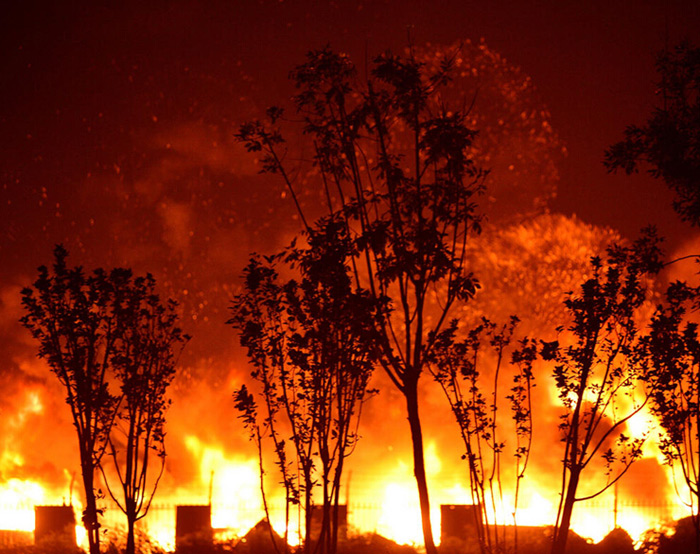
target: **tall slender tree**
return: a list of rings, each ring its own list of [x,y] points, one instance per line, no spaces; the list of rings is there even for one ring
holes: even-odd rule
[[[648,363],[647,350],[638,325],[639,310],[648,298],[648,279],[662,268],[658,239],[651,231],[636,241],[631,247],[611,246],[606,261],[596,257],[591,260],[591,275],[576,293],[571,293],[565,304],[571,322],[566,329],[570,334],[557,341],[543,344],[541,355],[553,365],[553,375],[563,409],[559,425],[564,446],[560,499],[552,545],[552,554],[564,554],[575,504],[596,497],[616,483],[641,454],[641,448],[646,437],[632,437],[626,425],[647,403],[650,391],[641,385],[646,376]],[[599,456],[604,467],[602,484],[587,478],[584,493],[579,492],[587,470]]]
[[[354,288],[348,263],[353,247],[343,220],[330,216],[309,232],[306,247],[293,246],[279,255],[263,260],[254,256],[245,272],[245,292],[234,299],[230,323],[239,331],[242,345],[246,347],[253,367],[251,374],[260,386],[261,410],[246,386],[235,393],[236,404],[258,448],[262,475],[262,441],[271,437],[287,499],[287,522],[290,504],[303,508],[302,536],[305,552],[335,553],[338,541],[338,511],[341,481],[345,460],[353,451],[359,436],[357,430],[363,404],[369,393],[368,384],[376,358],[373,328],[366,325],[367,314],[374,312],[373,299],[363,291]],[[321,492],[320,528],[317,535],[312,525],[315,499]],[[278,273],[278,265],[299,279],[283,280]]]
[[[176,303],[171,300],[163,304],[155,290],[155,279],[150,275],[127,280],[116,292],[112,304],[113,314],[121,331],[115,345],[111,360],[115,380],[119,387],[119,404],[114,425],[109,436],[107,448],[114,472],[105,471],[104,461],[99,465],[110,495],[127,518],[127,533],[126,554],[135,554],[135,523],[147,515],[165,466],[165,413],[169,403],[166,393],[176,373],[175,367],[180,352],[188,338],[177,325]],[[114,475],[122,492],[118,493],[110,482]],[[157,462],[155,477],[153,461]]]
[[[377,300],[387,299],[386,307],[377,318],[366,318],[377,332],[380,354],[379,363],[404,397],[413,447],[413,458],[426,552],[435,554],[419,405],[419,383],[436,335],[449,320],[449,314],[456,303],[473,297],[479,285],[464,263],[469,238],[480,231],[480,220],[476,212],[476,196],[481,192],[484,174],[469,155],[476,132],[466,127],[466,111],[450,110],[440,102],[440,89],[449,80],[450,58],[431,72],[412,55],[398,56],[388,53],[375,58],[369,77],[362,83],[348,57],[325,49],[308,53],[307,61],[291,72],[299,93],[295,97],[296,109],[314,146],[313,170],[322,184],[329,212],[341,216],[355,244],[352,266],[356,283]],[[245,123],[237,135],[250,151],[262,153],[263,170],[281,175],[299,209],[303,223],[308,225],[292,175],[296,174],[283,164],[285,143],[277,125],[284,113],[278,108],[268,109],[268,120]]]
[[[87,532],[90,554],[99,554],[100,525],[99,518],[101,511],[97,504],[95,473],[105,452],[119,401],[108,386],[109,374],[121,331],[119,323],[114,315],[112,301],[115,292],[130,278],[129,271],[116,269],[109,273],[99,269],[88,275],[79,267],[67,267],[67,250],[58,245],[54,252],[55,259],[51,271],[45,266],[39,267],[39,276],[32,286],[22,290],[22,303],[27,313],[20,320],[39,343],[38,355],[45,360],[64,388],[77,435],[85,501],[82,520]]]
[[[697,511],[700,506],[700,338],[698,334],[698,324],[688,316],[699,307],[700,290],[681,282],[674,282],[667,289],[665,303],[658,306],[651,324],[651,331],[648,338],[652,369],[649,373],[649,379],[652,386],[651,408],[661,424],[659,447],[669,465],[676,470],[674,478],[677,474],[682,481],[681,487],[676,486],[679,495],[689,507],[695,534],[695,553],[700,552],[700,518]]]
[[[100,514],[95,482],[96,469],[103,466],[106,451],[112,457],[125,497],[122,503],[112,495],[126,515],[129,528],[127,554],[134,554],[134,523],[146,514],[151,498],[144,504],[147,494],[146,477],[151,453],[164,459],[163,440],[164,411],[167,404],[164,394],[174,374],[174,348],[187,339],[176,326],[175,302],[162,304],[154,291],[155,281],[152,276],[134,278],[131,270],[119,268],[109,271],[97,269],[87,276],[82,268],[67,266],[68,252],[60,245],[55,248],[53,269],[42,266],[35,284],[22,290],[22,302],[27,312],[21,321],[39,343],[39,357],[44,358],[66,391],[66,397],[77,433],[81,468],[86,502],[83,517],[91,554],[100,553]]]
[[[531,392],[534,385],[532,365],[537,356],[537,343],[524,337],[515,348],[512,343],[518,320],[513,316],[509,323],[501,326],[485,320],[467,333],[464,339],[458,340],[458,322],[454,321],[436,339],[434,351],[429,361],[431,372],[445,394],[459,428],[464,448],[462,458],[466,461],[472,502],[477,511],[473,522],[481,554],[518,551],[517,516],[519,491],[528,463],[532,441],[532,413]],[[503,489],[512,483],[512,502],[506,502]],[[512,465],[504,461],[506,451],[514,456]],[[510,411],[499,410],[504,401],[508,401]],[[505,475],[505,468],[513,469],[510,477]],[[507,525],[515,531],[511,534],[507,532]],[[504,432],[508,425],[509,419],[513,427]]]

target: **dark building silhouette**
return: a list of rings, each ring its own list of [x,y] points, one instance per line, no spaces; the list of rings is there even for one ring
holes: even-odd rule
[[[477,519],[480,515],[477,505],[459,504],[442,504],[441,509],[441,543],[444,544],[456,541],[466,541],[477,540]]]
[[[319,537],[322,526],[323,516],[323,505],[314,505],[312,508],[312,513],[310,535],[310,539],[315,542]],[[343,541],[347,539],[347,505],[338,505],[338,540]],[[335,509],[331,508],[330,517],[333,518]]]
[[[59,506],[35,506],[35,522],[34,541],[36,545],[48,542],[59,543],[66,546],[76,546],[76,534],[75,529],[76,523],[74,511],[72,506],[61,505]]]
[[[213,542],[213,532],[211,524],[211,505],[181,505],[176,507],[176,531],[175,535],[176,551],[185,554],[198,552],[200,549],[211,546]]]

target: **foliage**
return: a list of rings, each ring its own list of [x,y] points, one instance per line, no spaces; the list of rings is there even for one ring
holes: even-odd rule
[[[64,388],[78,437],[80,459],[86,503],[82,519],[88,534],[91,554],[99,554],[99,511],[94,486],[94,474],[104,454],[119,400],[108,388],[108,372],[121,329],[112,311],[113,294],[131,277],[127,270],[116,269],[109,273],[99,269],[87,276],[81,267],[69,268],[66,263],[67,251],[61,246],[56,246],[54,253],[55,260],[51,271],[45,266],[39,267],[39,276],[33,287],[22,290],[22,303],[26,311],[21,321],[39,343],[38,355],[45,360]]]
[[[239,331],[241,343],[246,348],[253,367],[251,375],[260,385],[264,413],[259,412],[254,397],[244,385],[235,395],[236,406],[258,447],[262,474],[262,440],[268,436],[272,441],[288,504],[304,507],[305,520],[304,537],[308,552],[311,546],[310,532],[314,489],[320,485],[323,511],[319,552],[334,552],[337,546],[338,523],[332,516],[337,510],[344,459],[351,454],[359,438],[357,430],[363,403],[369,393],[368,385],[375,359],[374,335],[366,323],[366,315],[377,311],[373,299],[363,291],[354,289],[347,261],[351,255],[353,246],[342,221],[332,217],[325,220],[307,234],[308,247],[303,248],[293,245],[281,254],[263,259],[254,255],[245,272],[245,292],[233,299],[231,324]],[[282,281],[276,268],[279,263],[288,271],[298,271],[299,281],[292,279]]]
[[[178,355],[188,338],[177,325],[176,303],[171,299],[164,304],[155,291],[155,280],[150,274],[126,282],[116,294],[112,304],[113,317],[120,322],[121,332],[111,359],[113,372],[120,389],[120,401],[109,442],[108,450],[121,491],[122,500],[110,484],[109,474],[104,471],[104,464],[100,465],[111,496],[128,519],[126,554],[133,554],[135,550],[134,524],[147,514],[165,466],[165,413],[170,403],[166,393],[176,373],[175,368]],[[148,478],[153,456],[161,462],[156,478]]]
[[[615,245],[609,248],[606,261],[596,257],[591,260],[591,277],[584,282],[577,294],[571,294],[565,303],[571,322],[567,329],[571,336],[564,342],[556,341],[543,344],[541,356],[553,365],[553,375],[563,409],[559,427],[564,445],[560,501],[553,543],[553,553],[564,553],[574,504],[597,496],[614,484],[640,455],[644,437],[632,437],[626,430],[626,424],[647,402],[648,396],[639,390],[639,381],[645,377],[647,363],[645,343],[637,326],[638,311],[647,299],[646,279],[661,269],[659,241],[652,229],[648,231],[630,247]],[[603,460],[605,481],[596,491],[580,496],[578,492],[583,473],[597,455]]]
[[[637,171],[640,164],[648,166],[649,172],[653,177],[663,179],[676,195],[673,205],[681,219],[700,226],[700,49],[685,41],[674,48],[661,52],[656,63],[660,79],[657,85],[660,102],[644,126],[630,125],[625,131],[623,140],[613,145],[606,151],[605,164],[609,170],[623,169],[628,174]]]
[[[696,540],[696,552],[700,547],[700,522],[697,514],[700,498],[700,342],[698,335],[698,325],[690,315],[698,308],[699,290],[681,282],[673,282],[667,288],[665,305],[658,305],[652,321],[648,347],[652,357],[652,368],[649,379],[652,385],[651,409],[658,419],[662,429],[659,446],[668,464],[678,470],[685,486],[685,494],[680,495],[691,511]]]
[[[20,320],[39,343],[39,356],[44,359],[64,387],[78,437],[80,459],[86,502],[83,518],[92,554],[99,554],[100,525],[98,520],[101,510],[96,506],[99,495],[95,490],[95,470],[102,465],[105,452],[109,452],[115,464],[124,493],[124,504],[120,504],[128,519],[130,552],[133,552],[133,523],[147,512],[150,500],[145,505],[147,465],[152,450],[163,461],[165,391],[174,374],[173,347],[187,339],[175,325],[176,319],[174,302],[163,305],[154,291],[155,282],[152,276],[134,278],[130,270],[119,268],[109,271],[97,269],[87,276],[81,267],[67,267],[68,252],[60,245],[54,250],[55,261],[51,271],[45,266],[40,267],[38,280],[22,291],[22,302],[27,314]]]
[[[526,470],[532,439],[532,418],[531,391],[533,384],[532,364],[537,355],[536,343],[522,338],[517,349],[511,349],[511,343],[518,320],[514,316],[507,325],[498,326],[484,318],[481,324],[468,332],[465,339],[457,340],[458,324],[456,320],[437,337],[430,362],[433,375],[444,391],[459,427],[465,451],[461,458],[467,461],[472,502],[480,510],[475,522],[480,552],[487,553],[506,551],[509,547],[517,551],[517,533],[507,536],[505,524],[516,523],[519,486]],[[510,366],[515,369],[510,376],[512,385],[504,397],[510,404],[509,418],[513,424],[513,430],[504,432],[503,417],[499,417],[499,403],[504,400],[501,388],[503,374],[508,368],[503,365],[510,349]],[[512,505],[507,505],[503,495],[504,481],[502,455],[509,446],[515,460],[513,465],[514,497]],[[505,522],[503,514],[513,515],[513,520]],[[486,363],[490,371],[484,375],[482,366]],[[514,444],[509,444],[505,437],[514,437]]]
[[[313,145],[313,169],[323,183],[328,212],[345,224],[353,246],[352,265],[357,286],[366,289],[376,302],[386,302],[386,309],[366,321],[378,332],[379,362],[406,400],[427,554],[435,554],[423,455],[423,443],[418,406],[418,384],[432,346],[429,338],[441,330],[454,303],[468,300],[475,294],[479,284],[465,265],[466,246],[471,236],[481,230],[475,199],[482,189],[483,173],[470,155],[476,133],[466,125],[466,111],[451,111],[439,101],[441,90],[449,80],[454,58],[446,58],[432,71],[412,55],[398,56],[388,53],[375,57],[368,79],[362,84],[350,59],[327,48],[309,53],[306,61],[290,74],[297,84],[296,110]],[[277,124],[283,114],[279,108],[268,110],[268,120],[244,124],[237,135],[250,151],[261,153],[263,170],[281,175],[296,203],[305,226],[309,228],[290,176],[298,172],[287,170],[283,162],[285,145]]]

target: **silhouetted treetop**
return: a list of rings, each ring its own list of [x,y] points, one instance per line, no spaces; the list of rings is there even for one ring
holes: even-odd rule
[[[467,264],[467,244],[481,232],[481,218],[477,203],[487,172],[481,169],[472,152],[477,132],[467,124],[467,109],[447,105],[439,96],[449,81],[452,59],[430,67],[410,52],[403,56],[386,53],[375,57],[366,77],[360,78],[348,57],[326,48],[308,53],[305,62],[290,73],[298,89],[295,102],[301,128],[312,145],[313,158],[310,165],[290,157],[278,126],[287,123],[278,107],[267,111],[267,119],[242,125],[237,136],[249,150],[261,154],[263,170],[281,176],[299,210],[307,237],[312,240],[314,227],[308,224],[310,213],[299,200],[310,176],[320,183],[328,221],[338,221],[349,241],[347,268],[355,286],[362,288],[374,304],[385,307],[364,317],[364,325],[376,332],[379,363],[406,399],[427,554],[436,554],[432,533],[419,412],[418,384],[436,335],[449,320],[449,313],[454,305],[472,299],[480,285]]]
[[[672,205],[681,218],[695,226],[700,225],[700,49],[684,41],[674,48],[661,52],[657,60],[657,69],[660,78],[657,92],[660,102],[644,126],[630,125],[625,131],[623,140],[613,145],[606,151],[604,163],[611,172],[621,168],[628,174],[636,172],[641,164],[645,166],[653,177],[662,179],[677,194]]]

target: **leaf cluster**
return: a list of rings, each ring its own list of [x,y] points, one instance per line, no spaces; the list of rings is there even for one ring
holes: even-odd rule
[[[657,85],[660,102],[644,126],[630,125],[625,131],[623,140],[611,146],[606,152],[604,163],[611,172],[621,168],[628,174],[636,172],[640,164],[645,164],[653,177],[663,179],[676,194],[673,204],[674,208],[683,220],[700,226],[700,134],[700,48],[684,42],[659,54],[656,64],[660,79]]]
[[[571,293],[565,302],[571,323],[567,328],[568,337],[564,343],[558,341],[542,343],[540,354],[554,365],[553,376],[564,411],[561,417],[560,428],[565,445],[564,468],[574,482],[595,455],[600,455],[606,467],[607,483],[593,497],[610,487],[641,454],[641,448],[646,436],[631,437],[626,431],[626,423],[646,405],[649,396],[638,387],[648,376],[649,361],[647,340],[637,324],[640,309],[649,298],[649,278],[657,273],[662,267],[660,241],[653,229],[649,229],[631,246],[612,245],[604,262],[599,256],[591,259],[591,275],[576,293]],[[613,475],[613,465],[621,468]]]

